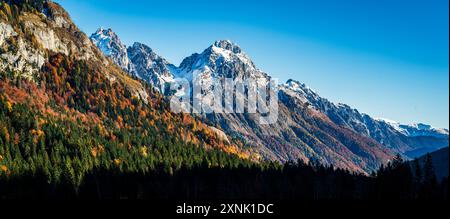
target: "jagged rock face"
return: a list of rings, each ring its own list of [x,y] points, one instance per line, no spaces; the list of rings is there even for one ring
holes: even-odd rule
[[[18,33],[14,30],[10,24],[4,23],[0,21],[0,47],[2,51],[0,55],[0,71],[11,71],[16,76],[20,76],[32,80],[38,71],[44,64],[44,53],[38,51],[21,38],[18,37]],[[7,42],[13,40],[16,44],[11,46],[11,42]],[[14,49],[9,47],[14,46]]]
[[[186,78],[192,78],[193,74],[201,75],[204,74],[211,74],[211,76],[225,78],[238,78],[245,79],[251,77],[267,81],[270,77],[265,73],[257,69],[251,60],[240,48],[240,47],[226,40],[222,40],[216,42],[200,54],[194,54],[184,60],[183,61],[180,66],[180,76]]]
[[[177,72],[177,68],[158,55],[148,46],[140,43],[135,43],[130,47],[127,48],[121,41],[117,35],[110,29],[99,28],[90,38],[95,45],[108,57],[116,64],[131,75],[145,81],[151,85],[157,90],[164,94],[166,84],[173,81],[174,76]]]
[[[221,41],[217,41],[214,43],[214,47],[220,48],[231,52],[235,54],[241,54],[242,51],[240,47],[228,40],[219,40]]]
[[[23,25],[21,30],[15,29],[8,23],[10,18],[3,18],[0,21],[0,45],[2,52],[0,59],[0,70],[13,72],[17,76],[23,77],[31,80],[38,75],[36,75],[45,62],[46,50],[67,55],[72,48],[73,52],[77,49],[68,47],[69,43],[64,37],[58,34],[52,28],[57,24],[45,22],[46,16],[52,16],[52,12],[54,13],[58,10],[53,10],[39,16],[34,14],[24,14],[19,17]],[[23,37],[27,34],[31,35],[33,40],[31,42]],[[58,16],[59,19],[65,19],[59,16]]]
[[[160,91],[164,92],[166,84],[172,82],[177,71],[177,68],[158,55],[149,47],[143,44],[139,43],[135,43],[130,47],[128,49],[128,56],[131,62],[134,67],[130,72],[131,74],[148,82]]]
[[[55,3],[48,1],[45,8],[40,12],[33,13],[27,12],[23,12],[15,16],[8,15],[0,17],[0,71],[10,72],[16,77],[25,78],[29,80],[34,80],[40,77],[39,73],[51,54],[63,54],[89,63],[105,70],[101,72],[113,83],[119,80],[125,80],[115,65],[109,62],[83,32],[79,30],[62,7]],[[148,95],[141,84],[128,80],[128,87],[135,97],[142,98],[145,102]],[[20,26],[13,27],[12,24],[20,23]]]
[[[448,145],[448,130],[442,129],[436,129],[428,125],[421,124],[411,125],[403,125],[392,121],[380,119],[375,119],[365,114],[361,113],[347,105],[343,104],[335,104],[328,100],[319,96],[318,94],[300,82],[293,80],[288,80],[285,84],[280,86],[281,90],[285,93],[296,98],[327,115],[333,122],[339,125],[352,130],[362,135],[372,138],[383,145],[397,153],[413,158],[427,152],[439,149]]]
[[[221,40],[216,42],[206,49],[200,54],[194,54],[184,59],[179,68],[178,72],[178,76],[191,82],[192,86],[202,87],[202,93],[196,93],[194,98],[201,98],[204,103],[209,103],[213,102],[214,90],[216,86],[224,86],[223,82],[225,78],[243,82],[254,82],[244,85],[246,90],[250,89],[262,88],[266,87],[271,80],[270,76],[256,68],[256,67],[252,61],[242,50],[239,46],[227,40]],[[245,101],[245,97],[240,96],[236,93],[238,101]]]
[[[70,20],[68,15],[59,5],[49,2],[49,7],[40,14],[26,13],[21,14],[17,18],[7,17],[0,18],[0,46],[2,50],[0,65],[1,70],[7,70],[16,72],[20,72],[21,76],[30,79],[37,76],[36,75],[44,64],[48,52],[59,53],[66,55],[72,54],[81,59],[86,60],[96,57],[94,50],[97,48],[91,44],[86,36],[80,31],[75,26]],[[13,29],[8,22],[12,22],[8,19],[18,19],[23,24],[21,29]],[[25,35],[28,35],[32,40],[25,39]],[[72,36],[76,36],[75,40]]]
[[[127,71],[133,71],[132,65],[128,57],[127,52],[127,47],[123,44],[119,38],[111,29],[106,29],[100,28],[93,34],[92,34],[90,38],[95,45],[102,51],[104,55],[111,58],[114,62],[116,64],[124,70]]]

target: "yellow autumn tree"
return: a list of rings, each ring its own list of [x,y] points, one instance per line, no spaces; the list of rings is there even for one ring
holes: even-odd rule
[[[142,146],[140,149],[140,153],[143,157],[147,157],[148,155],[148,148],[146,146]]]
[[[3,127],[2,134],[5,140],[5,141],[9,143],[10,141],[10,135],[8,129],[5,127]]]
[[[6,107],[10,113],[11,111],[12,113],[12,105],[10,101],[6,100]]]

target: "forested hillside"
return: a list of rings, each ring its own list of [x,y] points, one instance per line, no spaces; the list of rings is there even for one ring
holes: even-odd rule
[[[220,137],[217,132],[204,123],[186,114],[174,114],[169,111],[167,102],[151,88],[132,78],[105,59],[89,42],[86,36],[73,25],[65,12],[57,4],[41,1],[2,1],[0,7],[0,24],[9,34],[1,37],[0,106],[0,176],[1,180],[27,175],[43,174],[49,184],[67,181],[76,187],[82,183],[84,176],[97,169],[127,173],[146,173],[159,170],[170,173],[182,167],[188,168],[205,163],[212,167],[235,167],[239,165],[252,165],[249,152],[239,149],[244,146],[236,141],[232,143]],[[90,56],[84,59],[78,55],[87,51],[91,52]],[[49,44],[59,40],[60,44],[57,48]],[[42,36],[51,33],[53,39]],[[37,54],[38,58],[33,57],[29,54]]]

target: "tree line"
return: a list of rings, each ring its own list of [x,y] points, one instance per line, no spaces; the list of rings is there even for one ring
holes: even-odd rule
[[[210,167],[206,161],[192,167],[182,167],[173,172],[168,172],[162,163],[155,170],[147,173],[125,172],[115,169],[98,168],[88,173],[79,187],[75,189],[69,181],[63,180],[56,184],[49,184],[44,173],[38,172],[32,175],[25,175],[7,180],[0,180],[0,197],[5,198],[69,199],[141,199],[157,201],[162,200],[265,200],[269,201],[278,200],[308,201],[313,200],[448,200],[448,177],[439,182],[435,180],[434,174],[426,167],[421,177],[415,174],[410,168],[411,164],[397,159],[388,165],[382,168],[372,176],[353,174],[347,171],[319,165],[314,166],[300,162],[296,163],[291,162],[281,165],[274,163],[266,163],[262,165],[230,167]]]

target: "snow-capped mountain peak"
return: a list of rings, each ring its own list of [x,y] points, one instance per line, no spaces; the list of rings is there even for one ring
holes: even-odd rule
[[[253,75],[257,78],[268,78],[268,75],[258,70],[248,55],[236,44],[228,40],[218,40],[200,54],[196,53],[184,59],[179,68],[181,73],[181,77],[188,78],[192,78],[192,75],[195,71],[197,75],[209,72],[214,72],[216,77],[236,78],[238,76],[243,76],[244,71],[248,73],[247,76]]]
[[[236,44],[232,42],[229,40],[217,40],[213,45],[213,47],[221,48],[222,49],[227,50],[236,54],[241,53],[242,51],[240,47]]]
[[[245,65],[246,68],[257,69],[253,62],[250,58],[238,45],[234,43],[229,40],[218,40],[203,52],[203,56],[206,56],[208,61],[213,62],[217,62],[221,64],[224,63],[239,63]],[[213,67],[215,66],[210,66]]]
[[[166,60],[157,54],[148,46],[144,44],[136,42],[131,46],[127,48],[127,46],[123,44],[117,34],[110,29],[99,28],[90,38],[95,45],[108,57],[112,59],[112,61],[130,74],[136,77],[144,80],[155,87],[158,91],[164,91],[164,87],[166,83],[173,81],[174,75],[178,70],[175,66],[171,64]]]
[[[224,63],[243,64],[246,68],[250,68],[256,71],[256,66],[248,55],[235,43],[234,43],[229,40],[218,40],[208,48],[202,53],[205,57],[206,55],[210,61],[215,62]]]
[[[127,55],[127,47],[122,43],[120,39],[114,31],[110,28],[106,29],[102,27],[90,36],[91,41],[108,57],[112,59],[118,66],[127,71],[130,71],[132,67]]]
[[[96,32],[92,34],[90,38],[98,47],[104,54],[108,56],[112,55],[114,45],[118,47],[123,48],[126,50],[126,47],[122,44],[120,40],[117,36],[112,30],[113,29],[106,29],[102,27],[100,27]]]

